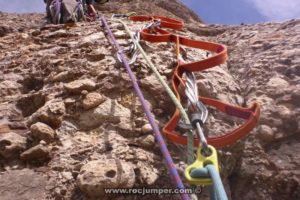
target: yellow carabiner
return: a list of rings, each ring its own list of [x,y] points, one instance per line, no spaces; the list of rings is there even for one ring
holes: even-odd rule
[[[192,178],[190,175],[191,171],[194,169],[204,168],[206,165],[211,164],[215,166],[218,172],[219,172],[219,167],[218,163],[217,152],[215,148],[213,146],[209,145],[208,144],[208,148],[210,152],[210,155],[207,156],[202,154],[204,154],[202,147],[199,147],[197,151],[197,157],[196,161],[185,169],[185,175],[187,182],[191,185],[210,185],[212,184],[212,180],[209,178]]]

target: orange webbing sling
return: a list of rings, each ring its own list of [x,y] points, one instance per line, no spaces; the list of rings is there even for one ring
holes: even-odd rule
[[[183,101],[179,93],[179,87],[185,86],[185,82],[182,77],[185,72],[193,72],[200,71],[217,66],[226,62],[227,58],[227,48],[223,45],[215,43],[195,40],[175,35],[161,28],[167,28],[177,30],[182,30],[184,23],[181,21],[159,16],[133,16],[128,19],[135,21],[153,21],[160,20],[160,27],[146,28],[141,31],[141,35],[144,40],[151,42],[172,42],[176,44],[176,51],[178,63],[172,78],[172,85],[178,100]],[[246,135],[256,126],[260,113],[260,107],[256,102],[249,108],[244,108],[227,104],[215,99],[203,97],[198,98],[205,104],[214,107],[220,111],[232,116],[244,119],[245,121],[241,126],[232,131],[221,136],[208,138],[208,143],[213,146],[217,147],[221,147],[232,144]],[[180,45],[209,51],[215,53],[215,55],[203,60],[190,63],[184,63],[180,58]],[[179,144],[186,145],[187,143],[187,137],[175,131],[175,129],[180,119],[179,111],[177,108],[172,117],[163,129],[163,131],[167,138],[172,141]],[[198,146],[199,142],[195,137],[194,142],[194,146]]]

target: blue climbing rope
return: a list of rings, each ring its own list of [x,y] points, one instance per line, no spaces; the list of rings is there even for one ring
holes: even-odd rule
[[[212,179],[213,185],[212,190],[210,187],[211,198],[214,200],[228,200],[223,184],[219,174],[214,165],[208,164],[210,165],[207,165],[203,168],[198,168],[191,170],[190,176],[194,178],[205,178],[209,177]]]

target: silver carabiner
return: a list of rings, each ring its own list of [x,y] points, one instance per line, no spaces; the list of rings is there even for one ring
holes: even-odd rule
[[[191,110],[193,112],[201,112],[201,119],[204,124],[208,117],[208,111],[206,107],[199,99],[198,87],[197,84],[195,76],[193,72],[185,72],[186,78],[186,88],[185,93],[189,101],[188,100],[189,105],[188,106]]]
[[[186,77],[186,88],[185,92],[188,99],[188,109],[193,113],[192,116],[192,122],[193,126],[196,130],[197,135],[199,139],[200,144],[203,148],[206,151],[208,147],[208,144],[202,129],[202,125],[204,124],[208,117],[208,111],[206,107],[199,99],[198,87],[197,84],[195,76],[193,72],[187,72],[185,73]]]

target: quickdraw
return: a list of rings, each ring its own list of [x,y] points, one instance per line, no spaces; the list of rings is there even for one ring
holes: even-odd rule
[[[224,63],[227,59],[227,48],[223,45],[215,43],[202,41],[194,40],[173,34],[161,28],[167,28],[177,30],[181,30],[185,24],[181,21],[172,19],[166,17],[156,16],[132,16],[128,18],[133,21],[147,21],[160,20],[160,27],[155,27],[151,29],[143,29],[141,32],[142,39],[151,42],[171,42],[176,44],[176,52],[178,60],[178,64],[172,78],[172,85],[178,100],[183,101],[179,91],[179,87],[185,87],[186,83],[183,79],[183,74],[186,72],[199,72],[216,66]],[[223,147],[234,143],[246,135],[256,126],[260,113],[260,107],[256,102],[249,108],[244,108],[224,103],[218,100],[204,97],[199,97],[199,100],[205,104],[214,107],[220,111],[232,116],[246,120],[243,125],[230,132],[218,137],[210,137],[207,139],[209,144],[215,147]],[[215,55],[203,60],[190,63],[183,63],[180,57],[180,45],[204,50],[216,53]],[[187,137],[182,135],[175,131],[175,129],[180,119],[180,115],[177,108],[175,112],[170,120],[162,130],[168,139],[175,143],[186,145],[187,143]],[[198,146],[199,140],[195,138],[194,141],[194,146]]]

